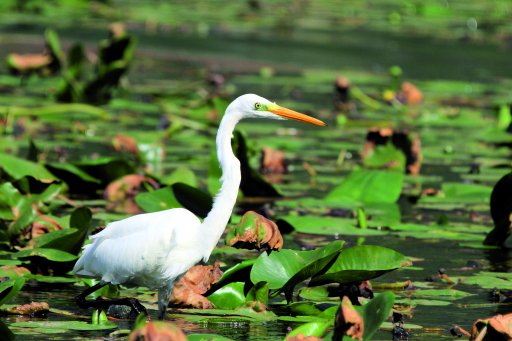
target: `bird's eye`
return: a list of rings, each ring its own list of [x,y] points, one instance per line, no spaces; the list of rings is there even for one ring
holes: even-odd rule
[[[260,109],[262,107],[261,103],[255,103],[255,109]]]

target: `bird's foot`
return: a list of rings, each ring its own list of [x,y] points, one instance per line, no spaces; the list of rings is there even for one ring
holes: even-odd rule
[[[149,316],[149,315],[146,309],[137,299],[133,298],[128,298],[129,306],[131,307],[130,318],[135,318],[141,313],[147,316]]]

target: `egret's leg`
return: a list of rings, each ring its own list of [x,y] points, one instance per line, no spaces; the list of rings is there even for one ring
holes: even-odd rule
[[[138,314],[142,313],[148,315],[145,308],[137,299],[133,298],[123,298],[106,300],[101,297],[94,301],[88,301],[86,298],[88,295],[98,290],[107,284],[109,284],[105,282],[101,282],[86,289],[80,294],[75,297],[75,300],[78,306],[83,309],[90,308],[103,309],[101,310],[107,311],[110,306],[115,305],[122,305],[127,306],[131,308],[130,316],[135,318]]]
[[[158,289],[158,318],[159,320],[163,320],[165,316],[166,310],[169,303],[173,288],[174,284],[174,280],[170,280],[162,287]]]

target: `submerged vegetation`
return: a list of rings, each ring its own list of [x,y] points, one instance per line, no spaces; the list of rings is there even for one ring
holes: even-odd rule
[[[0,334],[8,338],[127,338],[136,339],[158,334],[177,339],[337,339],[437,339],[463,335],[491,339],[499,334],[506,339],[512,281],[508,248],[512,219],[512,127],[509,56],[511,29],[506,17],[512,10],[507,1],[494,0],[489,2],[383,1],[377,4],[354,0],[342,6],[330,1],[163,2],[4,0],[0,5],[2,53],[6,65],[0,72],[0,322]],[[102,230],[108,223],[138,213],[184,207],[204,219],[220,186],[220,172],[214,150],[215,130],[228,103],[238,95],[251,91],[327,121],[330,127],[320,130],[296,129],[293,123],[272,126],[259,122],[242,123],[234,135],[233,148],[241,164],[242,182],[235,212],[208,264],[192,268],[177,284],[166,318],[176,324],[148,322],[141,314],[134,323],[129,311],[116,307],[104,312],[78,309],[73,297],[96,281],[74,277],[70,272],[88,236]],[[155,315],[156,292],[143,288],[127,288],[109,285],[90,296],[138,298]]]

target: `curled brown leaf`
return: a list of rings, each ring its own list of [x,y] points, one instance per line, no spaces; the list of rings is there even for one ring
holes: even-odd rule
[[[214,265],[197,265],[188,270],[188,272],[175,284],[170,302],[174,305],[197,308],[200,309],[209,309],[214,307],[203,294],[208,291],[213,284],[217,282],[222,275],[218,261],[216,261]]]
[[[151,321],[141,327],[135,330],[131,333],[129,337],[129,341],[138,341],[142,340],[153,341],[165,341],[169,340],[178,341],[186,341],[187,338],[184,332],[174,324],[169,322],[157,321]]]
[[[46,302],[32,302],[29,304],[25,304],[2,310],[6,313],[18,315],[24,315],[37,316],[46,315],[49,311],[49,304]]]
[[[363,320],[361,316],[354,308],[350,300],[347,296],[344,296],[341,303],[340,307],[336,315],[335,320],[335,324],[334,331],[333,340],[342,340],[344,335],[350,336],[351,338],[361,340],[363,339],[364,329],[364,324]]]
[[[240,223],[229,231],[226,237],[228,244],[235,247],[242,247],[248,249],[256,248],[256,249],[260,250],[265,248],[271,250],[280,250],[283,245],[283,238],[276,223],[253,211],[247,211],[242,217]]]
[[[472,328],[471,341],[491,341],[512,340],[512,313],[503,315],[499,314],[489,318],[485,319],[479,319],[475,321]]]

